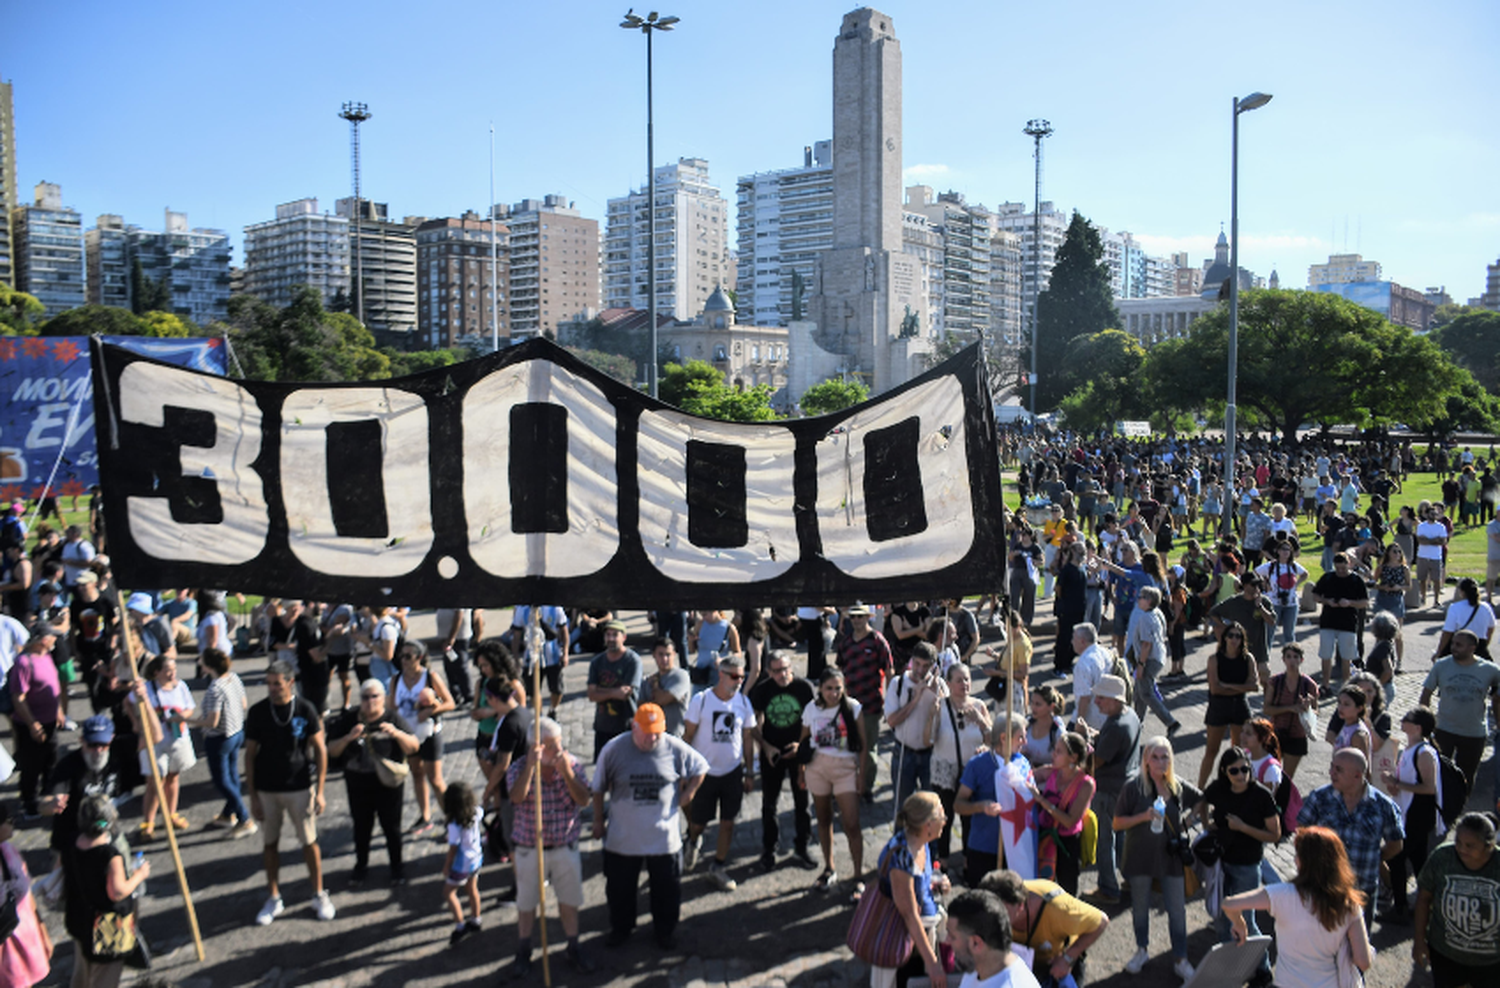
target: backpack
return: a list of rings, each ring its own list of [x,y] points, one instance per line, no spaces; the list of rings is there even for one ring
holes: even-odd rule
[[[1084,825],[1081,833],[1080,850],[1080,862],[1082,867],[1094,866],[1097,859],[1097,849],[1099,837],[1099,824],[1097,816],[1091,808],[1084,813]]]
[[[11,544],[24,546],[26,531],[23,522],[16,515],[7,513],[0,521],[0,546]]]
[[[1283,842],[1290,838],[1297,825],[1297,819],[1303,804],[1303,798],[1298,788],[1283,769],[1283,775],[1273,794],[1273,799],[1281,812],[1282,834],[1279,842]],[[1257,781],[1263,784],[1265,772],[1271,766],[1271,760],[1267,760],[1257,774]]]
[[[1438,760],[1439,770],[1437,801],[1439,814],[1445,830],[1450,829],[1464,812],[1469,790],[1469,782],[1463,771],[1446,755],[1429,742],[1422,742],[1432,747]]]

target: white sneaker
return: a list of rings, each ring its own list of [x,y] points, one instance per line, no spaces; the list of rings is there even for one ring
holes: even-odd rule
[[[683,873],[693,872],[698,860],[702,840],[701,835],[698,839],[685,842],[683,853]]]
[[[1131,974],[1139,974],[1142,970],[1149,960],[1149,954],[1147,950],[1143,948],[1138,950],[1132,958],[1126,963],[1126,971]]]
[[[1184,982],[1189,981],[1194,977],[1195,969],[1193,965],[1185,958],[1180,958],[1174,965],[1173,970]]]
[[[721,891],[731,892],[737,890],[737,883],[732,877],[725,866],[716,863],[710,866],[709,873],[711,879]]]
[[[283,913],[285,908],[283,900],[280,896],[270,896],[257,914],[256,921],[257,925],[264,926],[268,925],[278,916]]]
[[[317,918],[322,921],[332,921],[337,913],[327,890],[322,890],[314,900],[314,908]]]

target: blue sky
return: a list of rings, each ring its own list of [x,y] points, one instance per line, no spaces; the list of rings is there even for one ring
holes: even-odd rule
[[[1241,119],[1241,252],[1243,265],[1300,288],[1308,265],[1347,249],[1383,263],[1385,277],[1417,289],[1444,284],[1458,302],[1483,291],[1485,266],[1500,257],[1494,94],[1500,90],[1500,3],[1463,0],[1418,6],[1393,2],[1268,2],[1255,5],[1078,2],[1059,4],[885,0],[903,51],[905,151],[909,181],[963,192],[971,202],[1031,201],[1032,165],[1026,120],[1044,116],[1057,130],[1046,144],[1043,196],[1112,229],[1133,231],[1156,253],[1187,249],[1200,264],[1229,213],[1230,100],[1261,89],[1275,100]],[[19,181],[25,198],[38,180],[56,181],[88,225],[103,211],[158,229],[164,207],[188,212],[191,225],[229,229],[238,248],[243,225],[273,217],[276,203],[316,195],[327,209],[350,189],[347,125],[335,116],[344,100],[366,101],[374,116],[364,127],[364,192],[400,215],[450,216],[487,200],[489,121],[496,123],[496,198],[504,202],[558,191],[603,223],[606,201],[644,180],[644,38],[616,26],[630,1],[561,0],[548,5],[490,2],[119,3],[15,0],[0,5],[0,77],[15,84]],[[677,0],[659,10],[683,18],[676,32],[656,36],[656,160],[700,155],[728,199],[739,175],[800,164],[803,146],[831,136],[831,48],[850,2]]]

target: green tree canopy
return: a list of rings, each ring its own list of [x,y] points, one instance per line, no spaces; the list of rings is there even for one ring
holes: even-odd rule
[[[1053,408],[1080,380],[1067,361],[1068,345],[1078,337],[1098,333],[1121,324],[1113,299],[1109,267],[1103,260],[1103,247],[1098,231],[1082,215],[1074,212],[1062,246],[1058,250],[1047,290],[1040,294],[1037,304],[1037,401],[1040,408]]]
[[[1147,360],[1147,352],[1134,337],[1120,330],[1111,329],[1075,338],[1068,347],[1066,361],[1073,376],[1082,383],[1067,395],[1059,405],[1070,427],[1087,433],[1106,429],[1118,421],[1150,418],[1155,406],[1150,379],[1142,372]]]
[[[45,313],[45,306],[32,295],[12,289],[4,283],[0,283],[0,335],[29,335],[35,331],[35,324]]]
[[[723,373],[702,360],[693,360],[684,365],[669,362],[663,369],[658,385],[660,399],[691,414],[726,421],[751,422],[776,420],[779,416],[770,406],[770,397],[774,390],[769,384],[741,390],[726,384]]]
[[[1240,293],[1237,390],[1239,407],[1253,411],[1261,421],[1291,436],[1303,423],[1374,425],[1402,422],[1421,428],[1444,414],[1448,396],[1460,390],[1465,376],[1432,341],[1393,325],[1377,313],[1329,293],[1260,290]],[[1189,337],[1152,347],[1145,370],[1159,406],[1183,412],[1224,402],[1227,381],[1228,311],[1222,306],[1197,320]]]
[[[807,389],[803,394],[799,403],[804,413],[810,416],[815,416],[833,413],[851,407],[868,399],[870,390],[859,380],[828,379]]]
[[[143,327],[142,335],[158,337],[184,338],[199,335],[200,331],[196,324],[173,313],[161,311],[149,311],[139,317]]]
[[[1481,386],[1492,391],[1500,390],[1500,312],[1478,309],[1470,309],[1429,334],[1431,338],[1452,356],[1453,360],[1471,373]]]
[[[233,296],[229,303],[229,336],[248,379],[280,381],[327,381],[383,379],[391,375],[391,360],[376,348],[373,335],[350,314],[326,312],[319,291],[305,286],[296,290],[292,302],[282,310],[250,296]]]
[[[588,365],[633,388],[638,380],[636,363],[629,357],[597,350],[568,347],[568,351]]]
[[[46,337],[102,335],[134,335],[138,336],[155,335],[149,332],[149,323],[127,309],[95,304],[90,304],[64,311],[41,325],[39,334]]]

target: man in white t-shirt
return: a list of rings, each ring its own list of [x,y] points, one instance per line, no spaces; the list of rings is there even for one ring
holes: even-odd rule
[[[1424,599],[1428,583],[1432,584],[1433,607],[1441,607],[1440,597],[1444,584],[1443,559],[1448,537],[1448,530],[1437,518],[1435,513],[1430,508],[1417,527],[1415,535],[1416,543],[1416,564],[1415,579],[1417,586],[1419,602]]]
[[[948,942],[953,951],[956,968],[964,973],[959,988],[1039,988],[1039,982],[1028,966],[1011,950],[1012,936],[1010,917],[999,897],[989,891],[971,890],[956,897],[948,906],[947,923]]]
[[[708,773],[688,808],[689,824],[684,871],[690,871],[696,862],[703,833],[708,823],[717,817],[719,824],[715,857],[709,868],[710,877],[724,891],[734,891],[738,885],[728,872],[727,862],[735,823],[745,793],[752,791],[754,772],[752,732],[756,722],[753,707],[740,688],[745,675],[744,659],[736,652],[718,661],[718,680],[712,688],[693,697],[685,714],[683,739],[708,761]]]
[[[1074,693],[1079,717],[1094,731],[1101,729],[1107,719],[1093,702],[1093,691],[1100,678],[1110,673],[1113,659],[1097,641],[1098,633],[1095,626],[1088,622],[1082,622],[1074,626],[1073,637],[1073,647],[1078,656],[1074,665]]]
[[[921,641],[913,647],[907,671],[893,681],[885,692],[883,709],[887,723],[891,726],[896,744],[892,757],[892,777],[896,790],[896,806],[901,806],[907,797],[919,789],[931,789],[931,757],[936,714],[942,701],[948,694],[947,687],[937,668],[937,652],[929,642]]]

